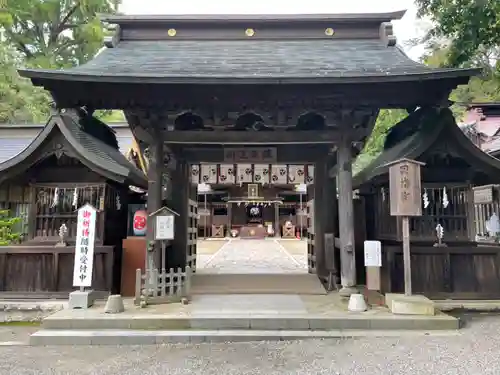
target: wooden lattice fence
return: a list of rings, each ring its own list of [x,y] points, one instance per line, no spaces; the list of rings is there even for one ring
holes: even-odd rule
[[[173,302],[180,302],[182,298],[190,298],[190,291],[192,271],[190,267],[186,267],[185,272],[181,268],[158,271],[158,269],[148,270],[143,274],[140,268],[136,270],[135,304],[139,305],[142,299],[146,300],[147,304],[155,304]]]

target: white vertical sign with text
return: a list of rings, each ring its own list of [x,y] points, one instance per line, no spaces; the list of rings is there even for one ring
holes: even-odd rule
[[[74,272],[73,277],[73,286],[80,287],[90,287],[92,282],[93,265],[95,238],[97,211],[93,206],[87,204],[78,209],[77,222],[77,231],[75,247]]]
[[[364,241],[364,259],[365,267],[382,267],[381,241]]]

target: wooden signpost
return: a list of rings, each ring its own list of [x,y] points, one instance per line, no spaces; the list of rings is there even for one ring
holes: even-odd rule
[[[366,270],[366,286],[368,290],[381,291],[381,281],[380,270],[382,266],[382,254],[381,250],[382,246],[380,241],[364,241],[364,262]]]
[[[167,207],[163,207],[158,210],[150,214],[149,217],[152,219],[150,223],[154,223],[154,241],[160,241],[161,245],[161,268],[158,264],[158,268],[160,268],[164,271],[166,266],[166,241],[173,240],[175,236],[175,216],[179,216],[179,214]]]
[[[408,159],[401,159],[389,164],[390,211],[392,216],[398,216],[402,218],[403,250],[405,291],[405,295],[412,295],[411,274],[410,240],[409,225],[409,217],[422,215],[421,184],[421,176],[420,169],[425,163],[420,162]]]

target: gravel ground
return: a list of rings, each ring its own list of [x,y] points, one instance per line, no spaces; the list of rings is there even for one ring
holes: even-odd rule
[[[436,375],[447,374],[454,375],[471,374],[476,375],[500,374],[500,316],[473,315],[467,317],[470,324],[462,330],[461,336],[441,336],[320,340],[296,342],[272,342],[250,343],[155,346],[91,347],[34,347],[22,346],[0,347],[0,374],[16,375],[21,374],[90,374],[94,375],[165,374],[178,374],[231,375],[258,374],[275,375],[310,374],[403,375]]]

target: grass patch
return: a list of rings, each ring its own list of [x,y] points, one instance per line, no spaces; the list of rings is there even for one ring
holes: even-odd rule
[[[41,321],[12,321],[8,322],[0,322],[0,326],[8,326],[27,327],[37,327],[41,325]]]

